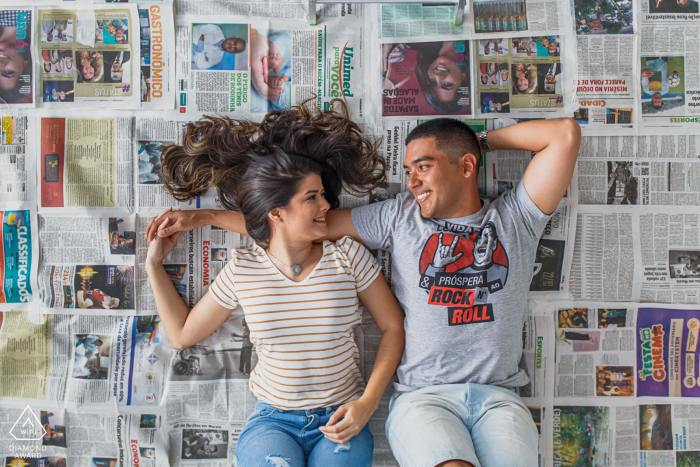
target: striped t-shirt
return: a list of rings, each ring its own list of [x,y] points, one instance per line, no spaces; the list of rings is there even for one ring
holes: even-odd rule
[[[379,274],[380,269],[376,260],[365,247],[351,238],[346,236],[336,242],[324,241],[322,258],[311,273],[302,281],[295,282],[283,275],[271,261],[264,249],[257,245],[249,249],[235,250],[232,259],[219,274],[209,290],[218,303],[230,310],[241,304],[250,332],[250,339],[256,345],[258,362],[250,377],[250,388],[259,400],[285,410],[308,409],[337,405],[359,398],[365,386],[359,367],[359,352],[353,338],[354,327],[361,322],[361,313],[357,294],[367,288]]]

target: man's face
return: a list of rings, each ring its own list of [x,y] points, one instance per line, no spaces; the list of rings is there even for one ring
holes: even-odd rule
[[[502,81],[507,82],[508,80],[508,71],[507,69],[504,69],[500,70],[500,72]]]
[[[63,60],[65,60],[65,64],[67,69],[72,69],[73,64],[73,60],[72,57],[67,57]]]
[[[117,298],[112,297],[108,296],[105,296],[103,300],[103,307],[107,309],[114,309],[118,307],[119,305],[119,299]]]
[[[112,65],[111,70],[111,76],[113,81],[121,82],[121,81],[123,74],[123,69],[121,65],[117,62],[116,62]]]
[[[493,252],[494,252],[497,246],[497,237],[493,228],[490,225],[485,227],[481,234],[475,243],[473,252],[474,258],[474,264],[477,266],[484,266],[489,265],[492,261]]]
[[[66,95],[65,91],[60,91],[59,94],[59,99],[61,100],[65,100]]]
[[[47,40],[48,42],[52,42],[53,40],[53,35],[52,33],[48,33],[47,36]]]
[[[245,49],[245,41],[239,38],[233,37],[225,39],[222,45],[223,50],[229,53],[235,54],[241,52]]]
[[[549,92],[553,92],[555,90],[556,84],[556,79],[554,75],[550,73],[545,76],[544,85],[545,91]]]
[[[652,106],[655,108],[661,108],[663,105],[663,101],[662,96],[660,92],[655,92],[652,97],[651,102]]]
[[[502,104],[500,103],[496,103],[496,112],[501,112],[502,108]]]
[[[451,218],[457,216],[452,214],[455,197],[464,190],[462,177],[457,168],[457,164],[450,164],[446,154],[439,150],[434,137],[426,137],[411,141],[406,149],[404,168],[408,179],[407,186],[419,204],[422,216],[426,218]]]
[[[116,42],[121,43],[125,41],[125,34],[122,28],[120,26],[118,29],[117,27],[114,35]]]
[[[548,47],[548,51],[549,55],[554,55],[558,52],[557,48],[558,49],[557,43],[554,41],[550,41]]]

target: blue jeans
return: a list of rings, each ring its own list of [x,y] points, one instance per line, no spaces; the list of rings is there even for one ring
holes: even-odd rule
[[[371,467],[374,442],[373,437],[367,425],[346,444],[339,445],[325,438],[318,427],[326,425],[331,416],[339,406],[329,407],[312,410],[281,410],[263,402],[258,401],[239,438],[236,451],[237,463],[238,467],[325,467],[330,466]]]
[[[390,411],[386,424],[386,433],[393,453],[402,467],[432,467],[448,460],[454,459],[468,461],[476,467],[537,467],[539,462],[538,455],[538,431],[529,411],[515,391],[489,385],[466,383],[432,386],[405,393],[395,393],[390,402]]]

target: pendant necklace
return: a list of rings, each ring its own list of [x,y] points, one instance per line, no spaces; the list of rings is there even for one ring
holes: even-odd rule
[[[301,264],[302,266],[310,257],[313,252],[313,246],[310,253],[305,260],[300,263],[291,265],[291,266],[287,264],[270,252],[272,251],[268,248],[267,252],[278,261],[285,266],[289,268],[291,268],[292,273],[294,276],[298,276],[301,274],[302,270]]]

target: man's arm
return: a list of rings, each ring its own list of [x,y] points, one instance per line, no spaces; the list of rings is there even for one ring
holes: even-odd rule
[[[168,208],[158,216],[153,218],[147,227],[145,235],[148,240],[152,241],[158,231],[158,226],[162,224],[167,217],[168,221],[167,227],[160,230],[160,236],[169,237],[175,233],[209,225],[248,236],[245,224],[245,220],[241,212],[228,210],[175,210]],[[363,242],[357,233],[353,224],[350,210],[331,210],[326,215],[328,234],[325,238],[318,240],[326,240],[335,241],[345,236],[349,236],[358,241]]]
[[[540,120],[525,122],[489,132],[487,142],[494,149],[511,149],[532,151],[537,152],[528,166],[523,176],[522,182],[529,196],[538,208],[545,214],[553,213],[559,202],[566,192],[571,180],[577,159],[581,138],[580,126],[572,119]]]

